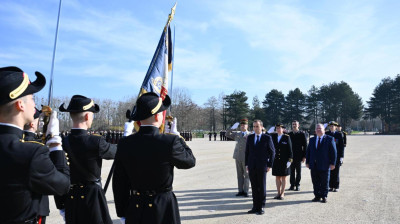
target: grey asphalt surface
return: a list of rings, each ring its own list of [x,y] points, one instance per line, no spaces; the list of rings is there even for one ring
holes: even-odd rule
[[[235,142],[218,141],[208,141],[208,139],[195,139],[187,144],[192,148],[197,160],[196,167],[188,170],[181,170],[175,169],[174,191],[178,200],[182,223],[188,224],[239,223],[400,223],[400,136],[386,136],[357,135],[348,137],[348,146],[345,152],[344,164],[341,168],[341,177],[340,192],[330,192],[328,196],[328,203],[312,203],[313,189],[309,170],[303,165],[302,170],[301,191],[286,191],[285,200],[273,200],[276,193],[275,179],[269,171],[267,175],[267,198],[265,214],[261,216],[246,213],[252,206],[251,194],[248,198],[234,196],[237,192],[237,186],[235,164],[232,156]],[[51,196],[50,203],[51,214],[47,219],[47,223],[63,223],[62,219],[54,205],[54,201]],[[111,216],[115,223],[120,223],[115,211],[112,189],[109,189],[106,195]],[[112,161],[104,161],[102,173],[103,184],[107,177]]]

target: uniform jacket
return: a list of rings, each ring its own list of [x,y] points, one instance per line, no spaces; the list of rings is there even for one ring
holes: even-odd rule
[[[339,158],[343,158],[344,156],[344,145],[343,136],[341,132],[335,131],[333,134],[331,131],[327,131],[325,134],[333,137],[336,144],[337,153],[337,157]]]
[[[65,213],[66,223],[80,224],[83,223],[112,223],[109,213],[106,199],[100,183],[101,177],[102,159],[114,159],[116,152],[116,145],[111,144],[106,142],[105,138],[99,135],[89,135],[85,129],[72,129],[70,134],[63,140],[63,148],[70,158],[71,178],[71,189],[68,194],[61,198],[56,197],[56,204],[58,209],[65,209]]]
[[[50,211],[49,208],[49,197],[46,195],[42,195],[42,197],[40,200],[40,204],[39,208],[38,215],[43,216],[49,216]],[[36,134],[36,133],[31,132],[27,131],[24,131],[24,140],[27,141],[32,141],[40,143],[42,143],[42,139],[38,138]]]
[[[293,159],[296,161],[300,161],[304,158],[306,157],[307,142],[307,138],[305,133],[303,131],[299,131],[297,132],[289,132],[289,135],[292,143]]]
[[[269,167],[272,167],[275,155],[275,151],[274,144],[273,144],[271,136],[266,134],[261,134],[261,137],[259,141],[255,146],[254,142],[255,138],[255,134],[250,134],[247,139],[246,146],[245,161],[245,165],[250,169],[262,169],[266,170],[268,166]]]
[[[325,134],[320,145],[320,147],[317,151],[316,145],[316,141],[317,137],[312,137],[309,142],[306,155],[306,164],[309,164],[309,168],[311,169],[315,169],[323,171],[325,171],[329,170],[329,166],[332,165],[336,165],[337,154],[336,150],[336,146],[333,137],[326,135]]]
[[[251,132],[246,131],[244,136],[241,131],[234,131],[231,129],[226,132],[226,136],[236,141],[237,142],[234,150],[233,157],[233,158],[237,160],[244,161],[245,159],[246,144],[247,138],[250,133]]]
[[[287,162],[291,162],[293,161],[292,144],[289,135],[285,134],[283,134],[279,142],[278,141],[278,134],[275,133],[271,135],[274,144],[275,150],[275,156],[274,163],[284,163],[285,167]]]
[[[120,217],[126,217],[126,223],[149,223],[154,224],[163,223],[180,223],[180,219],[178,205],[174,194],[171,190],[174,177],[173,171],[175,166],[179,169],[188,169],[194,167],[196,160],[191,150],[180,136],[168,134],[159,134],[159,129],[153,126],[142,126],[138,133],[129,136],[121,140],[119,144],[115,161],[115,170],[113,178],[113,185],[114,197],[117,215]]]
[[[69,177],[69,168],[63,151],[54,151],[50,153],[48,147],[36,142],[27,142],[23,140],[23,132],[21,129],[4,125],[0,125],[0,219],[0,223],[22,222],[33,218],[38,215],[40,201],[43,195],[62,195],[68,192],[70,184]]]

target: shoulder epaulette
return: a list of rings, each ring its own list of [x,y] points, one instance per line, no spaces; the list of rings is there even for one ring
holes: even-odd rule
[[[30,141],[20,140],[21,142],[26,143],[34,143],[39,144],[44,146],[46,144],[44,144],[40,142],[34,141]]]
[[[284,134],[286,136],[290,136],[288,134]]]
[[[349,134],[348,133],[344,131],[343,133],[345,134]]]
[[[104,137],[101,135],[97,134],[93,134],[91,135],[95,136]]]

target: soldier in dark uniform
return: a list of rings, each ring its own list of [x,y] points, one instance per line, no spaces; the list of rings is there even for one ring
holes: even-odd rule
[[[215,132],[213,133],[214,137],[214,141],[216,141],[217,133]]]
[[[177,131],[173,126],[171,134],[159,134],[159,128],[163,121],[163,113],[171,104],[169,96],[166,96],[164,102],[156,93],[149,92],[140,96],[136,103],[136,108],[131,120],[142,122],[138,132],[121,140],[118,146],[117,154],[115,160],[115,170],[113,180],[113,187],[116,210],[118,216],[122,218],[126,218],[126,224],[134,223],[153,224],[171,224],[180,223],[180,219],[179,210],[176,198],[172,191],[173,173],[174,167],[181,169],[188,169],[195,166],[195,159],[190,148],[186,144]]]
[[[63,147],[70,157],[71,177],[71,188],[64,201],[58,201],[57,206],[60,210],[65,208],[65,220],[67,224],[94,223],[112,223],[109,213],[106,199],[101,184],[101,175],[102,159],[113,159],[116,152],[116,146],[106,142],[102,136],[96,135],[87,135],[87,129],[91,127],[93,120],[93,114],[99,112],[99,106],[93,102],[93,100],[80,95],[74,95],[66,109],[63,104],[58,108],[62,112],[69,112],[73,123],[71,133],[63,142]]]
[[[302,131],[299,130],[299,122],[295,120],[295,121],[292,122],[292,131],[288,133],[291,139],[293,155],[293,161],[291,165],[290,182],[291,187],[287,190],[294,190],[299,191],[300,189],[301,173],[301,163],[304,163],[306,158],[307,140],[306,134]]]
[[[34,120],[24,126],[24,140],[26,141],[42,143],[42,139],[39,138],[36,132],[37,132],[39,122],[39,118],[41,111],[35,108]],[[49,216],[50,211],[49,208],[49,200],[47,195],[42,195],[42,197],[40,201],[39,211],[38,212],[38,216],[41,220],[41,224],[45,224],[46,222],[46,216]]]
[[[272,176],[276,176],[276,180],[277,194],[273,199],[283,200],[284,198],[286,183],[286,178],[290,173],[290,166],[293,160],[292,145],[289,135],[283,133],[284,128],[283,124],[275,124],[276,133],[271,134],[275,149],[275,157],[272,169]]]
[[[106,142],[110,143],[111,141],[111,130],[109,130],[108,132],[107,130],[106,137]]]
[[[189,134],[189,141],[192,141],[192,131],[190,131]]]
[[[342,133],[336,131],[336,126],[337,128],[338,123],[334,121],[330,121],[332,122],[329,122],[329,128],[330,130],[325,133],[325,134],[333,137],[336,144],[337,154],[335,169],[331,170],[330,172],[329,191],[331,191],[335,192],[339,191],[340,175],[340,167],[343,162],[344,154],[344,145]]]
[[[337,125],[337,130],[342,133],[343,139],[344,150],[346,149],[347,141],[347,132],[343,131],[342,132],[342,128],[340,124]]]
[[[209,137],[209,141],[211,141],[212,137],[212,132],[210,132],[208,133]]]
[[[40,215],[42,211],[40,208],[43,195],[61,195],[68,192],[70,183],[69,178],[69,168],[63,151],[61,145],[61,137],[59,137],[58,120],[55,111],[51,115],[47,132],[51,138],[47,141],[48,147],[43,144],[36,141],[25,141],[23,137],[23,128],[25,124],[32,123],[34,119],[35,109],[35,103],[33,99],[33,94],[39,91],[44,87],[46,82],[45,78],[41,73],[37,72],[35,74],[37,78],[35,82],[31,82],[27,74],[17,67],[0,68],[0,185],[0,223],[4,224],[13,223],[26,223],[35,224],[42,221]]]

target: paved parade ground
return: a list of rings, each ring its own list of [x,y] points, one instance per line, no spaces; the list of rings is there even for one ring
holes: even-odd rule
[[[301,192],[286,191],[285,200],[274,200],[273,198],[276,194],[275,180],[270,171],[267,176],[267,201],[264,215],[259,216],[246,213],[252,206],[252,198],[236,197],[237,187],[235,162],[232,157],[235,141],[208,141],[208,139],[195,139],[189,143],[197,160],[196,166],[188,170],[175,170],[174,190],[178,200],[182,222],[186,224],[206,224],[219,223],[223,224],[240,223],[279,223],[283,224],[292,223],[400,223],[400,136],[390,136],[356,135],[347,137],[348,146],[345,151],[344,163],[340,170],[341,174],[340,192],[329,192],[327,204],[310,202],[314,197],[310,174],[309,170],[303,164],[301,186]],[[52,196],[50,200],[51,213],[46,223],[62,223],[62,219],[55,207]],[[120,223],[115,211],[112,189],[109,189],[106,195],[111,216],[115,223]],[[112,161],[104,161],[102,176],[104,184],[107,177]]]

